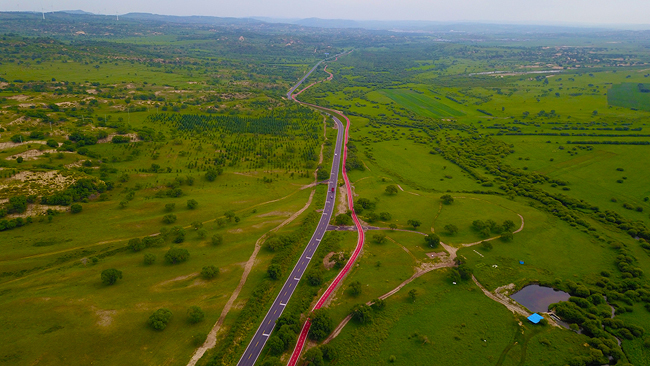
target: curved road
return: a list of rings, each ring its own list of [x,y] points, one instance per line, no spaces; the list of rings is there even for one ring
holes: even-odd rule
[[[242,356],[237,365],[242,366],[253,366],[259,356],[275,325],[276,320],[280,317],[286,305],[290,299],[298,283],[308,266],[310,261],[325,233],[330,220],[331,215],[335,207],[338,176],[344,131],[342,123],[336,118],[333,119],[337,125],[338,131],[333,162],[332,164],[325,207],[317,227],[309,242],[282,288]],[[322,60],[303,77],[290,91],[287,96],[291,100],[291,94],[324,60]],[[343,168],[343,174],[348,185],[346,174]],[[351,197],[350,192],[347,197]]]

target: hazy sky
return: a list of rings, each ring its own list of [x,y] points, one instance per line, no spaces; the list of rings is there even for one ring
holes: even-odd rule
[[[287,18],[303,18],[314,17],[334,19],[379,20],[485,21],[544,24],[549,23],[582,24],[650,24],[650,0],[208,0],[25,0],[0,0],[0,11],[31,11],[82,10],[97,13],[109,14],[135,12],[145,12],[172,15],[205,15],[227,17],[261,16]]]

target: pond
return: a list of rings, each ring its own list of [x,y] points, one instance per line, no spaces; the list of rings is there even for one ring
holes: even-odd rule
[[[547,312],[550,304],[562,301],[567,301],[570,296],[568,293],[551,288],[537,285],[528,285],[516,293],[510,296],[513,299],[528,309],[533,312]]]

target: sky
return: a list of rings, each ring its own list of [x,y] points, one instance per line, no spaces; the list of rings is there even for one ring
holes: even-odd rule
[[[375,20],[472,21],[523,24],[606,25],[630,25],[650,23],[650,0],[645,0],[0,0],[0,11],[38,11],[81,10],[102,14],[123,14],[131,12],[143,12],[168,15],[202,15],[224,17],[243,17],[306,18],[315,17],[329,19]]]

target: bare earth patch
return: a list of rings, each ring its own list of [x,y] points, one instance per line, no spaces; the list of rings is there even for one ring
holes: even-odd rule
[[[18,158],[18,157],[22,157],[25,160],[37,160],[38,157],[43,155],[46,153],[55,153],[58,151],[56,150],[27,150],[27,151],[7,157],[6,160],[14,160]]]

